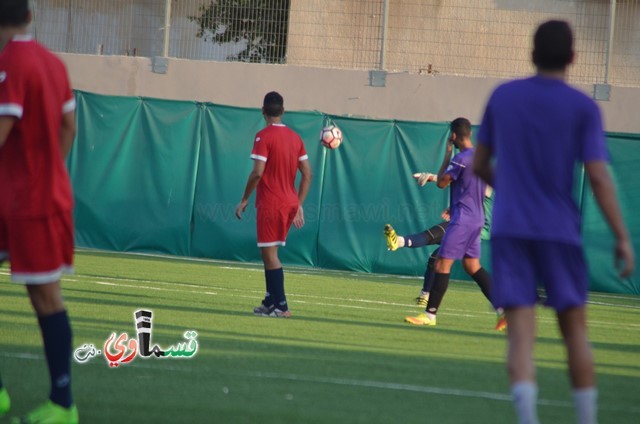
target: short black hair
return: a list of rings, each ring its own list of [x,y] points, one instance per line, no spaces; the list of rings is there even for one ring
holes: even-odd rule
[[[284,111],[284,104],[283,97],[278,93],[273,91],[266,94],[264,98],[263,105],[263,111],[267,116],[272,117],[278,117],[282,115]]]
[[[571,27],[566,21],[556,20],[550,20],[540,25],[536,31],[534,38],[533,62],[538,69],[554,71],[563,70],[571,63],[573,56],[573,35]]]
[[[30,11],[29,0],[0,0],[0,27],[19,27],[28,23],[29,9]]]
[[[469,138],[471,135],[471,124],[469,120],[463,117],[458,117],[452,121],[450,125],[450,129],[451,133],[455,133],[458,138]]]

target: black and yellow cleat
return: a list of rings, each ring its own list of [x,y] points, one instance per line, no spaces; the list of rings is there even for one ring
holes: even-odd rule
[[[398,248],[398,238],[396,233],[392,226],[390,224],[386,224],[384,228],[384,235],[387,243],[388,249],[388,250],[393,251],[397,250]]]

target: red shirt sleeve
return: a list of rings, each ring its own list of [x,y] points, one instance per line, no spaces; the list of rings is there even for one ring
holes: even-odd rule
[[[251,159],[267,162],[269,155],[269,149],[268,140],[259,132],[254,139],[254,144],[251,155]]]
[[[299,161],[308,160],[308,157],[304,144],[300,138],[299,140],[300,146],[298,154],[298,159]]]
[[[19,72],[17,67],[5,61],[0,61],[0,115],[10,116],[14,116],[20,119],[22,118],[26,94],[25,71]]]

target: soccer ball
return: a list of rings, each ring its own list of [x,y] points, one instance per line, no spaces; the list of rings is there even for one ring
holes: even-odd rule
[[[322,129],[320,137],[322,145],[327,148],[332,149],[336,149],[341,145],[343,138],[342,131],[338,127],[334,125],[330,125]]]

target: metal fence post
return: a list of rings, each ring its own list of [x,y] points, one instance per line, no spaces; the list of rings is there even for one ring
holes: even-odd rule
[[[169,51],[170,36],[171,16],[171,0],[166,0],[165,7],[165,25],[164,38],[163,53],[163,57],[168,57]]]
[[[389,0],[383,0],[383,13],[381,43],[380,61],[379,70],[386,70],[386,56],[387,34],[388,27],[389,7]]]
[[[163,48],[162,56],[157,56],[153,57],[152,64],[152,72],[162,74],[166,74],[168,71],[168,57],[169,53],[170,33],[171,11],[171,0],[166,0],[165,5],[164,35]]]
[[[601,84],[594,84],[594,99],[599,100],[609,100],[610,98],[609,71],[613,49],[615,32],[616,12],[617,0],[610,0],[610,15],[608,37],[608,41],[605,60],[605,65],[604,82]]]

